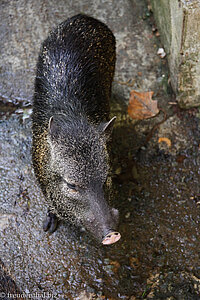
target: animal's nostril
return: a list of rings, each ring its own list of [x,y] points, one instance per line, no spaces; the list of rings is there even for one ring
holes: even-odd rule
[[[114,233],[116,236],[120,234],[117,232]]]

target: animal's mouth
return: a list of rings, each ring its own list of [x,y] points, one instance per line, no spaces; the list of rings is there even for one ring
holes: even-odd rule
[[[119,232],[113,231],[111,232],[110,232],[103,238],[102,243],[104,245],[109,245],[117,242],[121,238],[121,234]]]

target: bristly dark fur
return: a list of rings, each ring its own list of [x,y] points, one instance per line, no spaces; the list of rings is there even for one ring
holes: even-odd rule
[[[106,146],[106,136],[102,129],[102,123],[108,121],[109,113],[109,101],[111,93],[111,86],[114,74],[115,62],[115,39],[109,28],[104,24],[97,20],[85,15],[78,15],[60,24],[43,43],[38,59],[33,108],[33,163],[36,176],[47,199],[51,210],[59,217],[72,220],[78,224],[82,224],[89,228],[90,221],[94,222],[94,214],[98,214],[95,227],[100,227],[100,231],[106,231],[106,227],[113,227],[115,222],[103,195],[102,188],[107,176],[109,167]],[[78,185],[76,193],[71,193],[67,186],[66,181],[74,182]]]
[[[112,33],[106,25],[90,17],[83,15],[78,15],[60,24],[49,36],[43,44],[41,52],[38,59],[36,80],[35,85],[34,110],[43,114],[49,113],[48,118],[54,113],[63,111],[76,114],[84,111],[91,120],[98,122],[108,118],[109,108],[109,100],[111,92],[111,84],[113,79],[115,63],[115,39]],[[42,119],[44,122],[44,115]]]

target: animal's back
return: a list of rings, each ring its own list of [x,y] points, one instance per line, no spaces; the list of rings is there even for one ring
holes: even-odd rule
[[[84,112],[91,121],[98,122],[108,118],[109,108],[109,100],[110,96],[115,64],[115,39],[111,31],[106,25],[91,17],[84,15],[78,15],[60,24],[49,36],[44,42],[40,54],[37,67],[37,74],[35,84],[35,92],[33,112],[35,116],[33,121],[38,122],[38,114],[43,124],[47,121],[52,114],[59,112],[65,112],[69,111],[69,114]]]
[[[72,126],[80,119],[85,118],[93,124],[98,124],[108,119],[109,111],[109,100],[111,92],[111,85],[114,74],[115,60],[115,39],[110,29],[103,23],[91,17],[84,15],[77,15],[65,21],[52,31],[42,45],[38,60],[33,103],[32,125],[33,133],[33,149],[32,154],[35,173],[42,187],[44,195],[49,182],[48,173],[50,161],[49,145],[47,141],[49,121],[51,117],[57,114],[63,114],[69,121]]]

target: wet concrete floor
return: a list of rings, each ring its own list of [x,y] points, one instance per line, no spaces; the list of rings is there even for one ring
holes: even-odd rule
[[[0,204],[0,259],[22,293],[37,299],[111,299],[200,299],[200,235],[199,231],[200,213],[200,189],[199,184],[200,142],[199,113],[197,108],[182,112],[175,103],[174,97],[170,90],[166,60],[156,56],[157,49],[161,46],[158,38],[152,30],[153,20],[145,1],[80,1],[36,1],[11,0],[0,2],[1,30],[1,57],[0,80],[1,92],[0,151],[1,181]],[[42,231],[42,222],[48,208],[34,177],[31,161],[31,127],[30,112],[36,61],[40,45],[50,29],[68,17],[80,12],[85,12],[105,22],[114,32],[117,42],[117,61],[111,109],[111,115],[117,115],[117,121],[114,129],[112,146],[114,198],[113,205],[120,210],[120,223],[119,227],[122,237],[118,243],[108,247],[99,246],[87,234],[81,233],[65,223],[61,223],[58,230],[51,236]],[[135,122],[127,116],[127,104],[131,88],[140,91],[154,91],[154,96],[162,110],[156,118]],[[8,289],[0,284],[1,292],[5,300]],[[158,142],[160,138],[166,138],[171,142],[171,146],[165,142]]]

